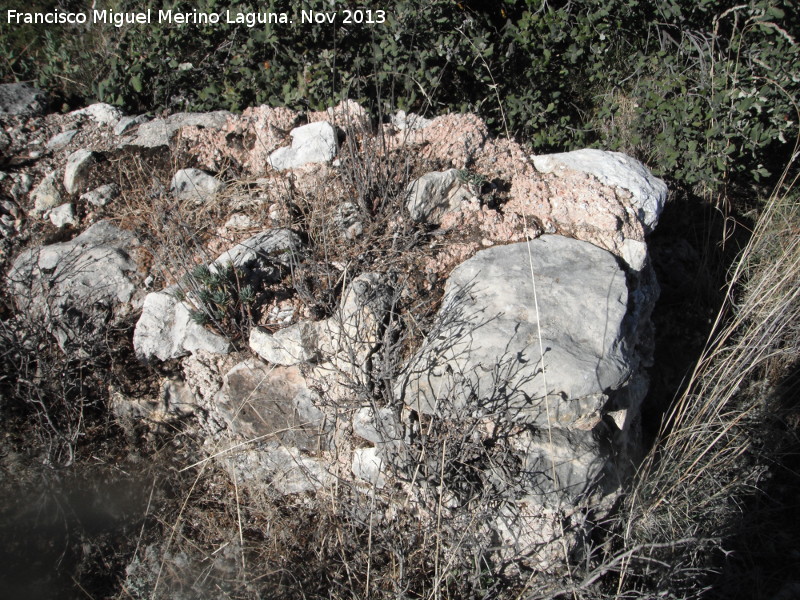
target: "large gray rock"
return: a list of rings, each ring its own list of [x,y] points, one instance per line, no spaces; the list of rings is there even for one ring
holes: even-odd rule
[[[224,185],[222,182],[213,176],[201,170],[193,168],[178,170],[173,176],[170,188],[170,192],[178,199],[192,201],[198,204],[202,204],[212,200],[217,193]]]
[[[144,123],[139,124],[136,137],[128,141],[129,145],[151,148],[169,145],[174,135],[181,129],[185,127],[195,127],[213,129],[220,129],[224,127],[232,115],[226,110],[206,113],[177,113],[162,119],[157,119]]]
[[[412,360],[396,390],[409,407],[427,414],[503,414],[507,420],[551,427],[590,429],[601,418],[601,411],[610,394],[622,387],[639,365],[631,347],[626,277],[611,254],[590,244],[558,236],[544,236],[530,242],[486,249],[455,269],[448,280],[437,326]]]
[[[108,221],[100,221],[70,241],[27,250],[15,260],[8,276],[11,291],[19,308],[42,319],[44,324],[51,328],[61,347],[66,350],[69,345],[92,343],[97,335],[102,335],[106,324],[113,315],[129,312],[136,290],[137,266],[130,253],[136,245],[135,237],[129,232],[119,229]]]
[[[171,290],[149,293],[145,298],[142,312],[134,331],[133,342],[135,353],[140,360],[148,361],[155,357],[163,361],[184,356],[201,350],[217,354],[226,354],[232,350],[232,345],[228,339],[207,329],[192,319],[192,307],[177,299]]]
[[[8,114],[26,116],[40,114],[43,112],[46,102],[45,94],[40,90],[28,84],[22,83],[13,83],[9,84],[0,84],[0,114]]]
[[[466,188],[462,183],[459,170],[451,169],[443,172],[434,172],[428,173],[414,181],[408,186],[406,203],[407,209],[414,221],[435,224],[439,224],[446,213],[459,211],[463,201],[469,199],[470,195]]]
[[[269,158],[270,165],[277,170],[284,170],[298,167],[308,163],[318,163],[330,161],[336,155],[338,142],[336,129],[329,122],[321,121],[293,129],[290,133],[292,140],[291,147],[280,148],[271,154]]]
[[[605,185],[623,188],[632,194],[632,203],[637,217],[648,233],[655,228],[667,197],[668,189],[665,183],[654,175],[639,161],[619,152],[603,151],[595,149],[580,149],[572,152],[534,156],[532,160],[537,170],[547,173],[560,169],[568,169],[588,173],[592,175]]]

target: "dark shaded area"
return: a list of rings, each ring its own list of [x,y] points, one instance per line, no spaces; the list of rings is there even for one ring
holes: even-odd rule
[[[653,313],[656,340],[654,366],[650,370],[651,382],[649,394],[643,405],[643,424],[646,443],[650,444],[658,432],[663,418],[671,403],[683,390],[687,379],[702,353],[715,319],[725,295],[728,271],[749,238],[749,226],[744,217],[724,215],[720,210],[685,191],[679,189],[671,194],[655,231],[648,239],[651,259],[662,291]]]
[[[797,515],[800,504],[800,360],[793,365],[785,379],[767,400],[768,410],[761,439],[757,439],[756,448],[771,461],[759,488],[741,507],[741,519],[736,523],[732,523],[729,535],[722,545],[726,552],[717,557],[719,574],[712,582],[713,586],[707,597],[717,599],[793,600],[800,597],[800,520]]]

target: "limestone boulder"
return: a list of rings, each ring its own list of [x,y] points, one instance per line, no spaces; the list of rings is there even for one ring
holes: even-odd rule
[[[460,172],[457,168],[441,172],[432,172],[422,176],[409,185],[407,191],[406,207],[414,221],[438,225],[446,214],[460,211],[462,202],[471,197],[466,187],[462,183]]]
[[[94,153],[86,149],[80,149],[70,155],[67,159],[64,171],[64,187],[68,194],[74,194],[82,191],[86,185],[89,169],[96,159]]]
[[[668,190],[666,184],[660,179],[656,177],[639,161],[622,153],[592,149],[580,149],[572,152],[534,156],[532,158],[534,165],[539,172],[548,173],[563,169],[587,173],[595,177],[603,184],[624,189],[631,193],[632,197],[631,203],[637,218],[643,225],[647,234],[655,228],[667,197]]]
[[[293,129],[290,133],[292,140],[291,146],[277,149],[269,157],[269,164],[278,171],[299,167],[309,163],[322,163],[330,161],[335,157],[338,146],[338,138],[336,129],[329,123],[325,121],[321,121]]]
[[[612,254],[590,244],[558,236],[544,236],[531,242],[485,249],[455,269],[448,280],[443,303],[435,329],[410,364],[397,391],[409,406],[425,414],[476,413],[503,413],[508,420],[560,428],[591,428],[598,420],[609,395],[623,386],[639,365],[630,348],[626,276]]]
[[[135,136],[123,143],[129,145],[150,148],[169,145],[173,139],[182,129],[191,127],[215,130],[224,128],[232,114],[226,111],[216,111],[205,113],[177,113],[164,118],[155,119],[139,124]]]
[[[70,241],[28,249],[17,257],[7,277],[15,301],[21,310],[40,317],[45,325],[51,329],[62,348],[94,342],[112,317],[128,314],[135,307],[138,278],[137,265],[131,254],[138,244],[133,234],[118,228],[109,221],[100,221]]]
[[[280,443],[284,446],[312,452],[328,449],[330,442],[330,423],[319,406],[321,400],[309,387],[298,367],[273,367],[255,359],[249,359],[237,364],[224,375],[223,385],[214,402],[214,409],[221,413],[231,433],[248,439],[257,438]]]
[[[208,329],[194,321],[192,317],[193,307],[177,299],[175,295],[176,288],[149,294],[145,297],[141,315],[134,330],[133,343],[135,353],[140,360],[147,361],[157,358],[162,361],[181,357],[201,350],[217,354],[226,354],[233,349],[229,340],[223,336]]]

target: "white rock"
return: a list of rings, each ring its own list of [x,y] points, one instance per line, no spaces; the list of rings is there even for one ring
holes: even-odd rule
[[[245,230],[255,227],[255,223],[251,217],[245,214],[238,213],[231,216],[224,224],[224,228],[228,230],[234,230],[238,231]]]
[[[321,121],[293,129],[290,133],[292,140],[291,147],[280,148],[271,154],[269,158],[270,165],[277,170],[282,170],[294,168],[310,163],[320,163],[327,162],[333,159],[337,151],[338,142],[336,129],[329,122]]]
[[[563,168],[589,173],[606,185],[623,188],[632,194],[632,206],[638,219],[644,226],[647,233],[655,228],[667,197],[668,190],[664,181],[656,177],[639,161],[619,152],[604,151],[593,149],[583,149],[566,153],[532,156],[535,168],[541,172],[548,173]]]
[[[309,322],[300,322],[280,330],[273,335],[260,327],[255,327],[250,331],[249,342],[250,348],[265,360],[273,364],[288,366],[314,361],[318,357],[319,351],[319,334],[316,324]]]
[[[231,265],[238,268],[244,268],[254,270],[269,268],[275,264],[287,265],[293,253],[298,252],[302,245],[300,238],[292,230],[278,228],[268,230],[251,237],[223,253],[209,267],[213,272],[220,267]]]
[[[414,113],[407,113],[400,109],[391,119],[392,125],[397,129],[401,131],[406,130],[416,130],[423,129],[432,123],[432,120],[423,117]]]
[[[112,200],[117,197],[119,193],[119,187],[115,184],[105,184],[89,192],[85,193],[80,196],[80,200],[88,203],[96,207],[102,207],[107,205]]]
[[[57,172],[53,172],[45,177],[36,187],[31,193],[31,198],[33,201],[34,207],[32,213],[38,215],[48,211],[62,204],[62,197],[56,184]]]
[[[82,344],[91,342],[94,335],[103,335],[103,328],[116,311],[123,313],[131,309],[135,299],[137,266],[131,256],[136,240],[131,233],[118,228],[108,221],[100,221],[70,241],[26,250],[17,257],[8,276],[15,302],[23,310],[42,319],[43,323],[51,329],[63,349],[75,342]]]
[[[94,154],[90,151],[85,149],[80,149],[70,155],[67,160],[64,173],[64,187],[68,194],[73,194],[79,192],[85,187],[89,169],[95,160]]]
[[[178,301],[170,291],[149,293],[145,298],[142,312],[134,331],[133,344],[136,355],[140,359],[146,361],[155,357],[163,361],[184,356],[201,350],[216,354],[226,354],[231,351],[233,345],[224,337],[210,331],[192,320],[190,308],[184,303]]]
[[[59,228],[67,225],[73,226],[77,226],[78,222],[73,205],[70,203],[66,203],[50,210],[47,214],[47,216],[54,225]]]
[[[149,148],[168,145],[176,133],[184,127],[195,127],[211,129],[220,129],[224,127],[232,115],[226,110],[206,113],[177,113],[163,119],[156,119],[140,124],[136,133],[136,137],[129,141],[131,145]]]
[[[380,450],[374,447],[358,448],[353,451],[351,466],[351,471],[355,477],[372,485],[379,489],[383,488],[386,484],[386,477],[383,472],[385,463],[381,455]]]
[[[118,136],[125,134],[137,126],[149,121],[149,117],[145,115],[139,115],[135,116],[122,116],[114,127],[113,133]]]
[[[120,118],[122,114],[120,110],[106,103],[96,103],[70,113],[71,116],[88,116],[100,125],[108,125],[115,124]]]
[[[47,142],[46,147],[49,151],[54,152],[61,150],[69,144],[78,132],[77,128],[72,130],[68,130],[55,135]]]
[[[180,200],[185,200],[192,201],[198,204],[202,204],[210,201],[223,186],[224,184],[216,178],[209,174],[199,169],[191,168],[177,171],[173,177],[170,188],[170,193]]]
[[[452,169],[442,172],[430,172],[409,184],[406,193],[406,207],[414,221],[435,224],[439,224],[445,214],[460,211],[463,202],[470,199],[471,195],[466,186],[462,185],[459,169]]]
[[[353,432],[360,437],[375,444],[379,444],[398,440],[402,439],[401,428],[392,410],[387,407],[379,408],[377,418],[372,407],[362,407],[355,412],[352,422]]]

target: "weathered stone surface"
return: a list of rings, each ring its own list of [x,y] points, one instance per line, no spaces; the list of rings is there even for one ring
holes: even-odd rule
[[[308,163],[318,163],[330,161],[336,154],[338,143],[336,130],[329,122],[321,121],[293,129],[290,133],[292,140],[291,147],[280,148],[272,153],[269,158],[270,165],[277,170],[292,169]]]
[[[78,133],[78,129],[71,129],[55,135],[47,141],[46,148],[52,152],[56,152],[67,146]]]
[[[61,227],[68,225],[73,226],[77,226],[79,223],[73,206],[71,203],[65,203],[50,210],[46,215],[54,226]]]
[[[183,302],[178,301],[170,290],[148,294],[144,300],[143,309],[134,331],[133,342],[135,352],[138,358],[145,361],[157,358],[163,361],[180,357],[199,350],[220,354],[225,354],[231,351],[232,345],[226,338],[209,330],[193,321],[191,315],[191,308]]]
[[[85,116],[90,118],[100,125],[112,125],[118,122],[122,115],[120,110],[106,103],[94,103],[84,108],[72,112],[71,116]]]
[[[416,130],[423,129],[432,123],[432,120],[413,113],[407,113],[403,110],[399,110],[391,118],[392,125],[397,129],[401,131],[408,130]]]
[[[70,194],[81,192],[86,184],[89,169],[95,161],[94,155],[91,151],[84,149],[80,149],[70,155],[67,160],[64,171],[64,189]]]
[[[592,149],[583,149],[570,152],[532,157],[535,166],[540,172],[548,173],[560,168],[584,172],[591,174],[604,184],[628,190],[632,195],[632,204],[636,212],[636,216],[649,233],[655,228],[667,197],[667,186],[663,181],[657,178],[640,162],[622,153]]]
[[[192,201],[201,204],[211,201],[224,185],[222,182],[213,176],[199,169],[190,168],[177,171],[173,177],[170,188],[170,192],[178,199]]]
[[[149,121],[149,117],[145,115],[139,115],[135,116],[124,116],[120,118],[114,127],[113,133],[118,136],[123,135],[129,132],[137,126]]]
[[[273,335],[262,328],[256,327],[251,330],[249,338],[249,347],[262,358],[272,364],[290,366],[312,361],[319,357],[319,333],[318,328],[314,323],[306,322],[300,322],[280,330]]]
[[[461,181],[459,169],[451,169],[443,172],[431,172],[421,177],[410,184],[408,188],[406,206],[411,216],[415,221],[433,224],[439,224],[446,213],[459,211],[462,202],[469,199],[471,195]]]
[[[62,204],[62,197],[56,182],[58,175],[56,171],[46,176],[34,189],[31,193],[31,197],[34,205],[33,214],[37,215],[45,212]]]
[[[131,145],[149,148],[169,145],[174,135],[182,129],[188,127],[196,127],[212,129],[222,129],[232,115],[226,110],[206,113],[177,113],[162,119],[155,119],[139,125],[136,137],[129,141]]]
[[[102,334],[103,328],[113,313],[123,309],[134,299],[137,266],[129,253],[136,243],[134,236],[129,232],[119,229],[108,221],[100,221],[70,241],[27,250],[15,259],[8,278],[15,301],[21,309],[39,316],[52,330],[63,349],[74,343],[92,343],[94,336]]]
[[[388,466],[386,462],[383,458],[381,450],[374,447],[369,447],[365,448],[358,448],[353,451],[351,466],[351,471],[356,478],[360,480],[368,483],[379,489],[383,488],[386,484],[386,477],[383,471]]]
[[[80,196],[80,200],[99,208],[107,205],[108,203],[119,195],[119,187],[115,184],[105,184],[89,192],[85,193]]]
[[[396,441],[402,439],[402,428],[394,413],[390,408],[386,407],[379,408],[377,412],[371,407],[362,407],[355,412],[352,422],[353,430],[354,434],[374,444],[379,444]]]
[[[223,458],[224,462],[233,473],[239,482],[262,489],[266,488],[282,495],[288,495],[316,491],[333,484],[337,478],[332,474],[329,462],[323,458],[307,456],[296,448],[282,446],[273,443],[256,450],[245,449]]]
[[[40,114],[44,109],[46,102],[46,98],[44,92],[28,84],[22,83],[13,83],[9,84],[0,84],[0,114],[22,115],[23,116]]]
[[[629,348],[627,314],[628,293],[625,275],[611,254],[590,244],[557,236],[544,236],[531,242],[483,250],[454,270],[447,283],[445,297],[435,329],[410,364],[397,391],[411,408],[430,415],[503,413],[508,420],[559,428],[590,429],[597,421],[610,393],[624,385],[637,363]],[[543,356],[537,341],[541,336]]]
[[[222,388],[215,399],[214,408],[220,412],[228,425],[229,431],[246,439],[258,438],[306,451],[317,451],[327,449],[330,443],[330,426],[326,422],[324,414],[316,406],[320,398],[310,389],[299,369],[295,367],[276,367],[267,365],[255,359],[249,359],[238,364],[225,374]]]
[[[303,246],[299,237],[292,230],[279,228],[268,230],[251,237],[223,253],[209,266],[212,270],[229,265],[253,272],[260,272],[267,277],[276,277],[276,265],[288,266],[293,254],[299,252]]]

